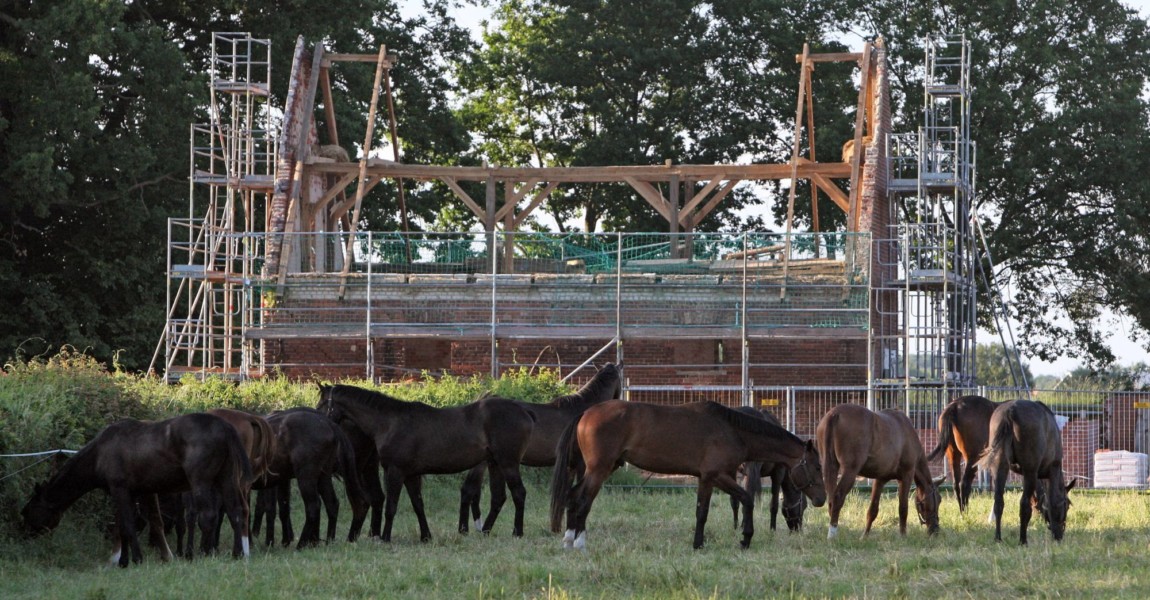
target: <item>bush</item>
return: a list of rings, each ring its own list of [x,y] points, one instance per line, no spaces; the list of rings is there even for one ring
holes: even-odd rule
[[[122,376],[112,375],[92,357],[65,348],[52,358],[9,362],[0,376],[0,454],[31,453],[59,449],[79,449],[110,423],[126,418],[146,419],[155,418],[156,413],[136,396],[119,385]],[[6,484],[0,488],[0,514],[8,524],[19,523],[19,509],[25,499],[30,496],[34,482],[44,481],[50,474],[54,461],[37,457],[0,459],[0,476]]]

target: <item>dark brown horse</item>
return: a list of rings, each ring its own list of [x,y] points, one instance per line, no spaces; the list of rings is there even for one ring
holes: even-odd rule
[[[272,413],[265,418],[276,435],[276,452],[268,466],[268,471],[255,485],[259,490],[254,531],[258,534],[261,517],[266,519],[267,529],[266,544],[274,544],[274,519],[277,507],[282,527],[282,543],[285,547],[295,541],[290,512],[291,480],[295,479],[305,506],[305,522],[299,538],[297,549],[315,545],[320,542],[320,515],[321,503],[327,514],[328,522],[325,540],[330,541],[335,538],[339,504],[331,478],[338,473],[343,479],[347,496],[352,508],[352,520],[347,541],[356,541],[368,511],[367,501],[359,479],[353,447],[343,430],[325,416],[314,409],[301,407]]]
[[[954,488],[960,511],[964,512],[968,504],[979,459],[988,444],[990,419],[997,404],[981,396],[970,395],[962,397],[949,403],[940,415],[938,421],[939,440],[937,445],[927,458],[928,462],[936,459],[945,452],[955,484]],[[966,468],[960,468],[964,462]]]
[[[419,523],[421,540],[426,541],[431,539],[422,500],[422,475],[455,473],[467,470],[486,460],[491,470],[492,495],[489,513],[482,529],[486,533],[492,528],[506,499],[505,485],[509,490],[515,507],[513,535],[522,536],[526,490],[521,479],[519,468],[535,422],[531,414],[516,402],[500,398],[484,398],[468,405],[441,409],[417,402],[405,402],[374,391],[343,385],[321,386],[320,410],[338,423],[349,421],[362,431],[372,436],[386,477],[386,502],[382,540],[389,542],[400,488],[406,489]]]
[[[783,499],[782,512],[789,531],[801,531],[802,521],[806,506],[805,498],[796,485],[790,480],[788,470],[784,463],[771,463],[747,462],[740,466],[737,478],[742,488],[751,493],[753,502],[758,502],[762,495],[762,477],[771,477],[770,526],[771,531],[776,530],[780,504],[780,491]],[[739,411],[754,417],[762,418],[780,427],[781,423],[769,410],[750,407],[739,407]],[[739,526],[739,499],[731,495],[730,500],[735,528]]]
[[[217,417],[198,413],[156,422],[125,420],[109,425],[62,466],[61,470],[45,484],[37,485],[33,496],[22,510],[25,527],[34,534],[45,533],[58,525],[64,511],[83,495],[94,489],[105,489],[113,500],[121,549],[118,564],[125,568],[130,560],[140,563],[142,555],[137,537],[135,498],[146,499],[146,511],[157,510],[154,494],[189,491],[199,516],[199,525],[203,534],[202,551],[211,552],[220,506],[226,511],[234,532],[233,556],[247,556],[249,552],[247,518],[240,492],[252,479],[250,463],[235,430]]]
[[[913,483],[916,492],[915,505],[921,521],[928,527],[928,533],[933,535],[939,528],[938,510],[940,502],[938,487],[941,480],[932,480],[923,448],[911,421],[903,412],[893,409],[874,412],[860,405],[844,404],[833,408],[824,415],[817,426],[816,438],[823,461],[823,475],[829,495],[828,507],[830,520],[828,539],[836,538],[840,511],[847,496],[859,475],[874,479],[864,534],[868,534],[876,517],[883,488],[888,481],[897,480],[898,487],[900,535],[906,535],[909,493]]]
[[[575,393],[559,397],[546,404],[520,402],[521,406],[534,416],[535,424],[522,460],[523,465],[534,467],[552,467],[555,463],[557,442],[568,425],[589,407],[607,400],[620,398],[623,379],[620,368],[609,362],[589,381]],[[467,474],[461,489],[461,501],[459,519],[459,532],[468,532],[468,506],[479,529],[480,515],[479,506],[486,463],[479,463]]]
[[[1059,542],[1063,538],[1068,510],[1070,504],[1068,493],[1076,484],[1077,478],[1065,486],[1062,468],[1063,455],[1061,437],[1053,412],[1043,403],[1024,400],[1004,402],[996,408],[990,422],[990,443],[979,462],[980,467],[988,469],[994,479],[994,497],[995,541],[1001,541],[1001,522],[1004,506],[1003,496],[1009,471],[1014,471],[1023,477],[1023,490],[1020,502],[1020,544],[1027,545],[1027,529],[1032,513],[1032,505],[1038,505],[1054,539]]]
[[[566,509],[567,529],[564,536],[564,547],[586,548],[586,518],[602,485],[614,470],[626,462],[655,473],[698,476],[694,548],[702,548],[711,495],[715,487],[739,498],[744,510],[742,547],[749,547],[753,533],[753,504],[751,495],[736,484],[734,475],[739,465],[747,461],[778,462],[786,464],[795,483],[818,507],[826,498],[819,469],[819,459],[814,445],[763,419],[747,415],[713,402],[700,402],[673,407],[613,400],[589,408],[566,429],[559,442],[557,459],[551,486],[551,514],[553,529]]]

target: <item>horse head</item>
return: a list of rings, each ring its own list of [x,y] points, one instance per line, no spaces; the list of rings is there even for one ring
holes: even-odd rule
[[[813,506],[820,507],[825,504],[827,495],[823,479],[821,461],[816,447],[813,441],[809,440],[805,443],[803,456],[797,464],[789,470],[789,476],[793,484],[806,496],[810,499]]]
[[[939,508],[941,501],[941,494],[939,488],[945,477],[941,476],[930,481],[929,485],[916,487],[915,506],[921,523],[928,527],[928,534],[933,535],[939,531]]]
[[[1036,495],[1039,509],[1050,530],[1055,541],[1061,541],[1064,535],[1069,506],[1071,502],[1068,495],[1069,491],[1075,487],[1079,479],[1075,478],[1060,491],[1057,484],[1051,481],[1049,492]]]
[[[316,406],[316,410],[328,417],[333,421],[338,423],[342,416],[341,412],[334,402],[333,397],[334,386],[320,383],[318,386],[320,395],[319,400]]]
[[[29,537],[35,537],[49,532],[58,526],[62,518],[63,512],[52,505],[47,499],[44,484],[35,484],[33,495],[21,511],[24,522],[25,531]]]

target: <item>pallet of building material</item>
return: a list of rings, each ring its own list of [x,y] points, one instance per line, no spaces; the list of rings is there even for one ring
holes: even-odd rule
[[[1124,451],[1109,451],[1103,450],[1095,452],[1094,463],[1094,486],[1101,488],[1115,488],[1144,487],[1147,481],[1149,460],[1147,454]]]

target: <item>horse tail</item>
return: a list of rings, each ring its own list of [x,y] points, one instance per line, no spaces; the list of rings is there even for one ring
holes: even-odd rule
[[[752,494],[756,502],[761,502],[761,497],[763,492],[762,481],[762,467],[761,463],[753,462],[744,463],[746,479],[746,490]]]
[[[561,532],[563,512],[567,504],[571,491],[572,474],[571,472],[572,454],[580,451],[576,442],[576,434],[582,415],[579,415],[568,425],[559,438],[556,448],[556,461],[552,476],[551,489],[550,526],[553,533]]]
[[[931,451],[927,457],[927,462],[932,461],[943,455],[946,449],[955,445],[954,434],[953,435],[955,412],[957,404],[952,401],[943,411],[939,417],[938,423],[939,437],[936,447]]]
[[[238,433],[232,426],[228,425],[227,443],[231,468],[235,487],[240,490],[245,490],[253,483],[255,478],[253,474],[252,465],[247,452],[242,443]]]
[[[357,505],[367,506],[368,496],[360,479],[358,466],[353,446],[350,439],[340,426],[333,422],[330,427],[335,435],[337,450],[337,466],[339,473],[343,479],[349,500],[353,505],[353,511]]]
[[[1004,461],[1008,464],[1012,461],[1011,441],[1014,427],[1014,411],[1012,406],[1004,411],[1003,418],[998,421],[995,426],[992,419],[992,428],[989,442],[978,461],[979,468],[990,470]]]
[[[259,478],[269,473],[271,462],[276,452],[278,442],[274,431],[264,418],[256,416],[251,421],[255,439],[252,451],[252,469],[255,477]]]

